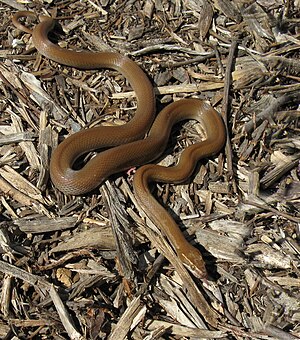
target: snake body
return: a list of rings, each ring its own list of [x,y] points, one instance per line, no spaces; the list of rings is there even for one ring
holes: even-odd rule
[[[170,104],[159,113],[155,120],[155,100],[153,88],[148,78],[138,65],[126,56],[112,52],[80,52],[64,49],[52,43],[48,38],[48,33],[54,28],[55,20],[44,16],[40,17],[40,23],[31,30],[19,22],[21,17],[37,17],[33,12],[16,12],[12,20],[16,27],[32,35],[33,44],[40,53],[50,59],[62,64],[83,69],[110,68],[118,71],[124,75],[131,85],[136,94],[137,100],[137,109],[133,118],[126,124],[119,126],[102,126],[80,131],[67,138],[54,150],[50,163],[50,176],[55,186],[64,193],[76,195],[86,193],[97,187],[111,174],[118,173],[131,167],[148,163],[161,155],[167,144],[170,132],[173,125],[180,121],[188,119],[195,119],[201,123],[206,135],[206,139],[187,148],[182,154],[179,162],[176,166],[168,168],[151,164],[145,165],[138,169],[134,177],[133,185],[135,194],[140,205],[149,218],[164,232],[171,242],[183,264],[196,276],[201,278],[206,276],[205,264],[199,251],[187,242],[175,221],[155,199],[150,193],[149,184],[154,181],[179,183],[187,180],[194,170],[198,160],[218,152],[223,147],[225,139],[225,130],[222,120],[217,112],[202,100],[194,99],[183,99]],[[90,160],[79,170],[74,170],[73,165],[80,155],[101,148],[106,148]]]

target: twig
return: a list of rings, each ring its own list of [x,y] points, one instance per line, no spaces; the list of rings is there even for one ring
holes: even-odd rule
[[[291,215],[284,212],[282,212],[270,206],[266,203],[265,202],[261,204],[253,201],[251,201],[248,199],[249,200],[244,200],[243,203],[246,204],[251,205],[258,208],[262,210],[266,210],[271,212],[275,214],[276,215],[280,216],[294,222],[299,223],[300,223],[300,218],[298,217],[291,216]]]
[[[222,108],[222,115],[225,125],[227,133],[226,134],[227,138],[226,143],[225,152],[227,160],[229,177],[232,181],[234,193],[238,192],[237,191],[237,187],[234,178],[233,161],[232,148],[231,146],[228,125],[228,116],[230,109],[229,107],[230,103],[229,94],[232,81],[232,76],[231,74],[233,66],[235,54],[238,44],[236,38],[232,42],[229,52],[225,76],[224,89],[224,98]]]

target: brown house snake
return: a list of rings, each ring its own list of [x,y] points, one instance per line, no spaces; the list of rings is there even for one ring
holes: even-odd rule
[[[117,70],[124,75],[131,85],[136,94],[137,100],[137,109],[133,118],[126,124],[119,126],[102,126],[80,131],[72,135],[63,141],[53,153],[50,164],[50,175],[55,186],[64,193],[76,195],[86,193],[98,186],[111,174],[118,173],[131,167],[147,163],[159,157],[166,147],[172,126],[181,120],[192,119],[197,120],[203,126],[206,136],[205,140],[190,146],[184,150],[177,165],[172,167],[166,167],[150,164],[140,167],[135,174],[133,184],[136,197],[140,205],[146,214],[166,235],[171,242],[183,264],[197,277],[202,278],[206,276],[205,265],[199,250],[187,242],[175,221],[150,193],[149,184],[153,182],[180,183],[186,181],[191,175],[199,159],[218,153],[225,143],[225,129],[222,120],[217,112],[202,100],[194,99],[183,99],[170,104],[161,111],[155,120],[155,99],[152,85],[147,77],[137,64],[127,57],[113,52],[80,52],[64,49],[53,43],[48,38],[48,33],[54,28],[55,20],[45,16],[40,17],[40,22],[32,31],[18,20],[23,17],[30,17],[37,18],[36,13],[24,11],[15,13],[12,20],[14,25],[21,30],[31,34],[34,46],[43,56],[62,64],[82,69],[109,68]],[[99,148],[108,148],[86,163],[81,170],[73,170],[73,165],[80,155]]]

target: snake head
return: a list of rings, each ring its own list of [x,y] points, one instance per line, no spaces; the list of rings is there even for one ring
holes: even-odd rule
[[[199,250],[189,244],[187,244],[184,249],[184,252],[182,248],[178,251],[178,255],[180,259],[187,269],[196,277],[200,279],[203,279],[207,277],[207,273],[205,265],[205,263]]]

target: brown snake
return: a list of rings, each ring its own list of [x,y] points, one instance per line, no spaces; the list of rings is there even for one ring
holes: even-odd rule
[[[134,191],[138,202],[146,214],[166,235],[171,242],[183,264],[197,277],[202,278],[206,276],[205,264],[199,251],[187,242],[178,226],[173,219],[151,194],[149,188],[150,182],[180,183],[186,181],[191,175],[197,163],[200,159],[219,152],[224,145],[226,133],[223,122],[218,113],[210,106],[200,99],[183,99],[170,104],[161,111],[155,120],[155,100],[153,88],[148,78],[136,63],[127,57],[113,52],[80,52],[63,49],[51,42],[48,38],[48,33],[54,28],[55,19],[44,16],[40,17],[40,23],[32,30],[20,23],[19,19],[23,17],[30,17],[37,18],[36,13],[24,11],[15,13],[12,19],[15,26],[21,30],[31,34],[34,46],[43,55],[50,59],[62,64],[82,69],[109,68],[114,69],[122,73],[128,80],[136,94],[137,100],[137,110],[130,122],[120,126],[102,126],[80,131],[72,135],[63,141],[53,153],[50,164],[50,175],[55,186],[64,193],[76,195],[86,193],[98,186],[111,174],[118,173],[131,167],[148,163],[161,155],[166,147],[172,126],[181,120],[192,119],[197,120],[204,128],[206,139],[190,146],[184,150],[177,165],[172,167],[165,167],[151,164],[145,165],[138,169],[133,180]],[[99,153],[79,170],[74,170],[73,165],[79,156],[92,150],[110,147],[104,151]]]

